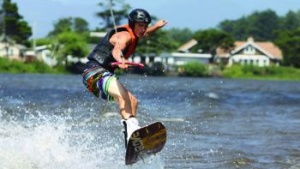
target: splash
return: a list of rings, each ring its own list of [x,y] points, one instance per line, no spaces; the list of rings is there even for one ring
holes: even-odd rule
[[[124,158],[125,152],[121,132],[118,126],[119,118],[114,116],[100,117],[93,120],[84,120],[86,119],[77,120],[73,117],[46,115],[42,113],[35,112],[27,116],[22,120],[18,120],[14,117],[8,118],[8,112],[0,108],[0,168],[7,169],[11,168],[18,169],[79,169],[128,168],[163,168],[164,164],[159,156],[148,158],[132,166],[125,166]]]

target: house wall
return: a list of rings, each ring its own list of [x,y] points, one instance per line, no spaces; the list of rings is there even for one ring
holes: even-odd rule
[[[204,64],[208,64],[209,62],[210,61],[206,58],[195,58],[179,57],[174,57],[174,58],[169,60],[169,64],[176,65],[183,65],[189,62],[198,62]]]
[[[174,52],[176,53],[170,53],[172,54],[166,53],[161,56],[162,58],[162,62],[169,65],[183,65],[189,62],[198,62],[204,64],[208,64],[211,57],[211,55],[210,54],[196,53],[178,53]]]
[[[153,56],[149,57],[145,57],[145,63],[148,64],[152,62],[163,62],[162,57],[158,56]],[[132,58],[133,57],[128,58],[128,61],[133,62],[139,63],[142,62],[142,58],[139,56],[135,56]]]
[[[241,55],[234,55],[230,57],[228,62],[228,66],[230,66],[235,63],[238,63],[242,65],[254,65],[262,67],[265,66],[269,66],[270,64],[270,60],[267,56],[263,55],[250,55],[252,56],[247,55],[243,55],[239,54]]]
[[[0,57],[8,57],[10,59],[15,59],[19,60],[21,59],[20,56],[21,56],[20,49],[19,49],[15,46],[6,46],[5,44],[1,43],[0,44]]]
[[[156,62],[161,62],[167,65],[174,65],[178,66],[183,65],[189,62],[198,62],[204,64],[208,64],[211,56],[210,54],[200,54],[194,55],[196,54],[182,53],[184,54],[180,53],[179,54],[175,53],[169,54],[170,53],[165,53],[160,56],[153,56],[149,57],[145,56],[143,59],[139,56],[137,56],[131,57],[127,60],[133,62],[138,62],[136,63],[142,62],[148,64]]]
[[[42,61],[47,64],[47,65],[52,67],[56,65],[57,63],[57,62],[56,58],[51,55],[51,51],[47,49],[39,51],[36,51],[36,56],[38,60]]]

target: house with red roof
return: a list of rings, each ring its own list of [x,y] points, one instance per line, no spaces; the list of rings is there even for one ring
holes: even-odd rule
[[[235,46],[233,49],[226,51],[220,48],[217,49],[216,54],[218,58],[218,60],[224,63],[228,66],[230,66],[236,63],[238,64],[245,65],[254,65],[262,67],[266,66],[270,66],[274,65],[278,66],[282,60],[283,56],[281,51],[274,43],[270,42],[256,42],[253,37],[249,37],[246,41],[237,41],[235,42]]]

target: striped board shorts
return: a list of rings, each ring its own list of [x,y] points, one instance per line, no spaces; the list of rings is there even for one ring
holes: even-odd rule
[[[94,66],[96,67],[93,67],[85,69],[82,75],[83,77],[83,82],[87,89],[97,97],[101,98],[105,100],[113,100],[113,97],[109,95],[108,90],[110,83],[113,79],[117,79],[118,78],[114,74],[99,66]]]

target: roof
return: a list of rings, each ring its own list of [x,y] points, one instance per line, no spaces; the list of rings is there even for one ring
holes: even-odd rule
[[[93,37],[98,37],[102,38],[106,36],[105,35],[108,33],[106,32],[90,32],[90,36]]]
[[[192,58],[211,58],[211,54],[194,53],[184,53],[175,52],[171,53],[171,56],[173,57],[177,57]]]
[[[197,44],[198,43],[197,40],[193,39],[191,39],[191,40],[184,44],[178,48],[178,51],[183,52],[188,52],[190,48],[191,48]]]

